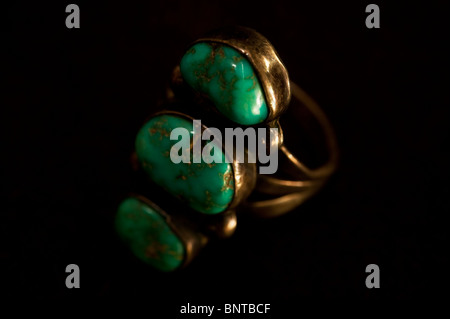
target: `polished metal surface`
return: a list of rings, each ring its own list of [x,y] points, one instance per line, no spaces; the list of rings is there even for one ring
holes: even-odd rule
[[[283,179],[270,175],[258,175],[257,190],[267,194],[277,195],[303,191],[312,188],[320,187],[330,177],[337,167],[338,159],[338,148],[335,135],[331,125],[327,118],[316,102],[297,85],[291,82],[292,94],[294,99],[309,110],[320,125],[325,137],[325,141],[328,155],[328,159],[326,163],[315,169],[311,169],[299,160],[294,154],[290,152],[284,144],[280,145],[281,156],[285,156],[288,160],[290,165],[289,170],[293,179]],[[284,138],[296,139],[298,137],[290,135]],[[298,121],[301,119],[289,118],[290,121]]]

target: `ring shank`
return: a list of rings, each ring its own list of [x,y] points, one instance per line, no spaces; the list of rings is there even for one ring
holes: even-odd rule
[[[248,201],[243,204],[244,210],[261,217],[275,217],[290,211],[301,204],[316,193],[321,188],[336,169],[338,161],[338,148],[335,134],[331,125],[325,114],[314,100],[296,84],[291,81],[291,90],[293,101],[291,101],[291,107],[305,107],[318,123],[324,137],[326,150],[328,158],[324,164],[316,168],[311,168],[306,165],[300,160],[283,144],[279,148],[283,157],[287,161],[285,169],[288,171],[288,178],[280,177],[273,175],[259,175],[256,188],[256,192],[268,195],[280,195],[279,197],[255,201]],[[300,121],[297,117],[293,119]]]

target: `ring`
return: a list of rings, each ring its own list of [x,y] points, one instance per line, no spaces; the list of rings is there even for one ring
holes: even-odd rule
[[[292,112],[294,114],[287,114],[296,120],[301,121],[297,113],[302,109],[309,111],[316,121],[322,131],[326,152],[327,158],[319,167],[312,169],[305,164],[299,159],[284,145],[284,138],[281,139],[282,143],[279,149],[286,162],[285,168],[290,178],[281,178],[269,175],[258,175],[258,179],[256,187],[257,191],[269,195],[282,195],[275,198],[251,202],[247,201],[243,207],[244,210],[262,217],[275,217],[290,211],[304,202],[318,192],[337,168],[339,154],[336,138],[332,127],[325,114],[314,100],[296,84],[291,81],[291,89],[293,98],[288,112]]]
[[[211,238],[225,238],[232,235],[237,224],[236,215],[249,213],[259,217],[274,217],[289,212],[317,193],[336,169],[338,158],[338,147],[333,129],[323,111],[301,88],[290,80],[286,69],[269,41],[253,29],[234,27],[219,30],[199,39],[191,44],[174,70],[164,109],[150,116],[136,135],[134,160],[140,176],[145,176],[145,182],[152,185],[151,190],[161,190],[159,195],[139,191],[127,197],[119,206],[116,217],[116,230],[137,257],[161,271],[172,271],[188,265]],[[293,154],[299,152],[296,141],[306,140],[306,135],[312,136],[313,146],[299,154],[319,153],[314,158],[315,165]],[[285,142],[294,146],[295,151],[291,152]],[[322,145],[322,150],[315,152],[316,144]],[[245,136],[249,144],[244,147]],[[324,154],[326,159],[317,160]],[[150,197],[159,201],[157,205]]]

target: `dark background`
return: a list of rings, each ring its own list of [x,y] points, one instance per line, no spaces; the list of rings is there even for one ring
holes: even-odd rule
[[[449,213],[448,158],[449,132],[448,67],[444,47],[448,39],[445,1],[395,4],[377,1],[381,11],[381,29],[367,29],[365,8],[369,1],[288,2],[278,0],[272,3],[222,2],[203,1],[196,4],[181,1],[93,3],[74,1],[81,9],[81,29],[66,29],[66,4],[19,3],[2,8],[4,54],[1,72],[8,80],[2,85],[1,128],[2,147],[1,260],[2,294],[10,296],[26,295],[36,297],[143,296],[150,317],[154,306],[169,303],[167,317],[173,317],[183,304],[271,303],[274,315],[283,307],[308,297],[405,298],[438,295],[447,260],[447,225],[440,219]],[[178,62],[188,44],[203,33],[217,27],[232,24],[252,27],[267,37],[277,50],[294,80],[315,98],[327,113],[336,130],[341,151],[340,168],[321,193],[291,213],[273,220],[241,218],[234,238],[208,246],[187,269],[175,274],[159,274],[140,262],[119,244],[113,229],[113,219],[117,205],[134,184],[129,162],[137,130],[161,99],[173,68]],[[365,267],[373,262],[381,268],[381,289],[365,288]],[[65,266],[72,263],[79,265],[81,272],[81,289],[65,288]]]

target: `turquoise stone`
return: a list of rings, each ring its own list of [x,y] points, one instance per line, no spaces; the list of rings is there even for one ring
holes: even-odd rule
[[[254,125],[262,122],[268,117],[268,110],[264,94],[255,71],[247,59],[235,49],[222,44],[201,42],[192,46],[183,57],[180,63],[180,68],[182,76],[187,83],[194,89],[208,96],[212,101],[219,111],[233,121],[243,125]]]
[[[172,271],[179,267],[184,261],[185,251],[184,245],[178,236],[177,236],[159,213],[149,206],[136,198],[131,197],[126,199],[120,204],[116,217],[116,228],[120,237],[128,244],[135,255],[145,262],[162,271]]]
[[[227,209],[234,196],[234,176],[231,164],[225,162],[225,154],[220,152],[221,163],[214,162],[209,164],[205,163],[202,158],[201,163],[193,163],[192,147],[189,141],[185,147],[190,149],[190,163],[173,163],[170,157],[171,147],[180,140],[170,140],[170,132],[176,128],[184,128],[190,132],[190,141],[193,141],[193,125],[192,121],[173,115],[163,114],[152,118],[141,128],[136,137],[136,152],[140,163],[152,180],[174,196],[185,202],[197,211],[208,214],[214,214],[222,212]]]

